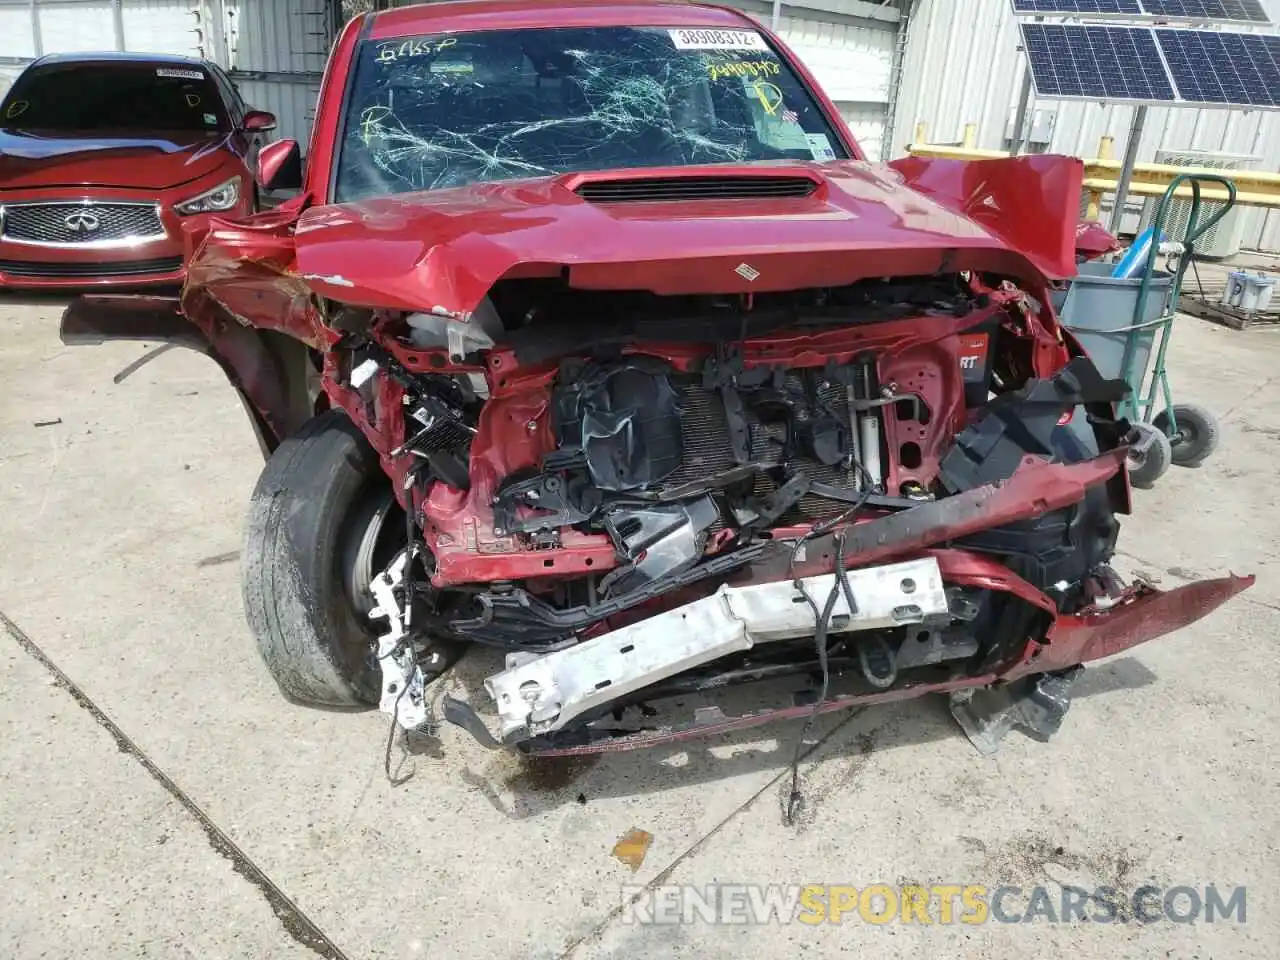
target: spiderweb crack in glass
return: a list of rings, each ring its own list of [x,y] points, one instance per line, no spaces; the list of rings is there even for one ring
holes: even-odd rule
[[[408,38],[395,49],[422,52],[387,60],[384,43],[361,50],[339,161],[337,200],[587,170],[843,158],[844,152],[812,95],[772,49],[678,49],[668,29],[612,27],[539,29],[462,34],[447,46],[428,38]]]

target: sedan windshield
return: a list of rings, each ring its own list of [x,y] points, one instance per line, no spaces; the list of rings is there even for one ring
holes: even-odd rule
[[[203,70],[193,67],[138,63],[120,64],[75,62],[32,67],[20,75],[0,109],[0,126],[46,131],[88,132],[101,131],[215,131],[227,128],[227,118],[215,84]]]
[[[785,160],[829,160],[848,156],[810,92],[758,32],[747,30],[610,27],[536,29],[435,35],[365,42],[360,49],[339,151],[335,197],[339,200],[587,170]]]

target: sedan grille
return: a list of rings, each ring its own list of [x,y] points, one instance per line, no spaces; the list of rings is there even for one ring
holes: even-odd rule
[[[150,203],[103,203],[55,202],[5,205],[0,210],[0,239],[47,245],[72,245],[109,242],[125,242],[160,238],[166,235],[155,205]]]
[[[92,279],[137,276],[174,273],[181,269],[184,260],[180,257],[118,262],[53,263],[43,262],[0,260],[0,275],[25,278],[87,278]]]

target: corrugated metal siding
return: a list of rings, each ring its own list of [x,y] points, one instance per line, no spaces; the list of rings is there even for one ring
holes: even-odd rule
[[[202,56],[198,23],[193,0],[123,0],[121,14],[124,30],[126,49],[131,50],[168,53],[190,56]]]
[[[120,19],[123,30],[123,47],[117,33],[113,3],[108,0],[40,0],[33,9],[42,47],[36,50],[32,4],[27,0],[0,0],[0,58],[33,58],[40,53],[117,50],[172,53],[186,55],[199,55],[199,41],[193,9],[197,0],[121,0]]]
[[[273,112],[278,118],[277,137],[295,139],[306,145],[318,95],[320,78],[331,46],[331,20],[327,0],[240,0],[227,5],[227,39],[231,52],[231,66],[236,84],[245,100],[253,107]]]
[[[921,0],[912,21],[899,98],[898,118],[886,158],[903,155],[917,122],[925,122],[930,142],[961,142],[965,123],[977,123],[977,146],[1001,150],[1011,130],[1025,65],[1009,0]],[[1157,149],[1202,149],[1247,154],[1260,158],[1254,169],[1277,170],[1280,165],[1280,119],[1274,112],[1155,107],[1149,108],[1138,160],[1152,161]],[[1134,110],[1133,106],[1032,100],[1035,129],[1045,132],[1045,143],[1033,148],[1082,156],[1094,156],[1102,135],[1114,136],[1117,155],[1123,152]],[[1244,246],[1280,252],[1280,211],[1244,210]],[[1136,227],[1138,204],[1131,204],[1126,229]]]
[[[96,2],[64,2],[39,4],[36,8],[42,45],[45,52],[69,52],[111,50],[118,48],[113,13],[110,3]]]
[[[885,104],[848,104],[838,103],[841,114],[869,159],[874,160],[881,159],[884,151],[885,115]]]
[[[0,0],[0,57],[18,57],[31,58],[37,55],[31,21],[31,12],[28,0]],[[10,69],[12,65],[4,65],[0,70]]]

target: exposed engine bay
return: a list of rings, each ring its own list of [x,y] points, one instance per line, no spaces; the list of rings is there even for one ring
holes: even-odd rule
[[[382,443],[422,531],[417,551],[374,581],[379,610],[392,624],[378,652],[383,671],[383,707],[412,729],[429,721],[419,658],[442,642],[473,643],[507,650],[507,668],[485,681],[499,713],[495,729],[468,704],[451,700],[445,714],[485,740],[553,749],[626,739],[642,729],[651,699],[781,677],[846,675],[865,691],[880,694],[944,675],[982,675],[1015,662],[1050,607],[1066,614],[1121,591],[1108,566],[1126,493],[1120,467],[1125,425],[1108,414],[1126,388],[1053,341],[1064,365],[1036,377],[1041,305],[1018,288],[971,275],[865,281],[847,287],[759,297],[599,296],[528,280],[495,287],[480,323],[429,315],[344,315],[346,358],[335,398]],[[992,501],[1019,473],[1055,467],[1081,475],[1067,490],[1000,509]],[[596,313],[610,318],[583,328],[575,318]]]

